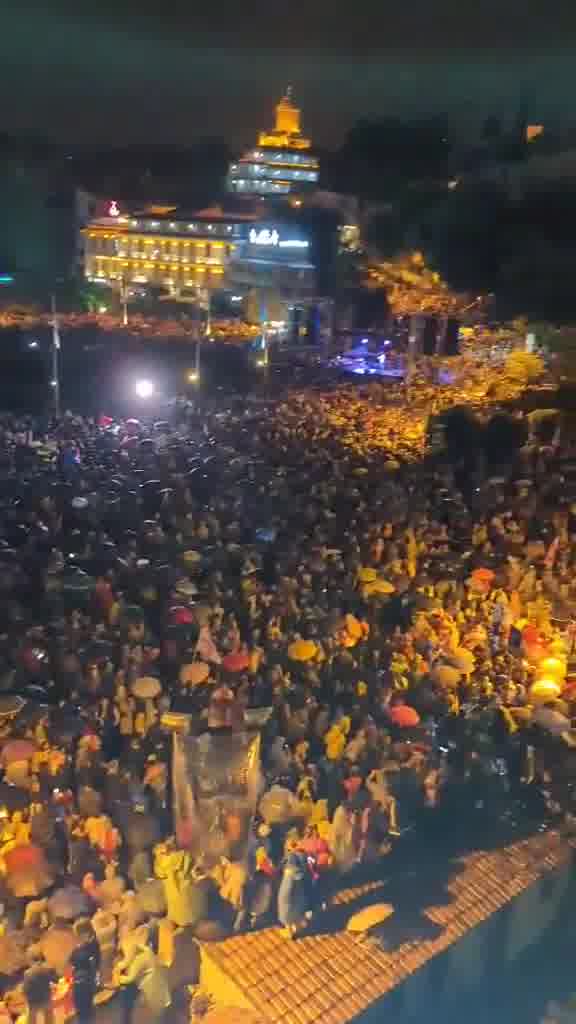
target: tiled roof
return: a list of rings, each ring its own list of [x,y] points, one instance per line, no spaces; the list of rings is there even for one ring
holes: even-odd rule
[[[395,903],[393,883],[377,882],[339,892],[329,913],[341,917],[334,932],[307,935],[290,943],[277,927],[233,937],[216,944],[205,944],[201,951],[213,967],[234,981],[246,1001],[265,1020],[275,1024],[346,1024],[483,921],[544,875],[565,863],[570,853],[570,847],[554,832],[515,842],[496,851],[471,853],[452,863],[438,903],[438,887],[430,883],[431,904],[419,908],[420,921],[429,926],[430,938],[420,929],[417,934],[402,933],[405,938],[389,953],[372,944],[358,945],[357,937],[344,931],[346,922],[359,905],[385,900]],[[410,882],[398,903],[401,904],[410,891]],[[388,932],[388,922],[383,928],[383,936]]]

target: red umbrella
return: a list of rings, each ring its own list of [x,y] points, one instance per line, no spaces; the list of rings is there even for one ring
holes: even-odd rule
[[[30,844],[17,846],[8,851],[4,855],[5,866],[7,874],[23,872],[36,869],[43,866],[45,862],[45,857],[41,847]]]
[[[172,606],[169,611],[169,621],[171,625],[189,625],[194,623],[194,614],[190,609],[184,606]]]
[[[222,661],[222,665],[225,670],[229,672],[241,672],[248,668],[250,662],[250,658],[246,653],[240,652],[236,652],[225,656]]]
[[[480,567],[473,571],[472,576],[476,579],[482,580],[487,582],[491,582],[494,578],[494,571],[488,568],[484,567]]]
[[[7,764],[14,762],[27,760],[33,756],[37,749],[36,744],[31,741],[23,739],[15,739],[8,742],[2,749],[2,763]]]
[[[522,639],[524,643],[530,645],[535,644],[539,644],[541,640],[541,634],[537,627],[532,624],[527,624],[522,630]]]
[[[391,708],[389,712],[389,717],[394,724],[401,728],[413,727],[419,724],[420,720],[420,716],[416,710],[410,706],[402,704]]]

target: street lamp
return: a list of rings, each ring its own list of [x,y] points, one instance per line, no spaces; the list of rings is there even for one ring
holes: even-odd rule
[[[140,379],[135,382],[135,391],[137,396],[142,399],[148,399],[154,394],[155,388],[153,381],[143,378],[145,379]]]
[[[60,380],[60,356],[61,344],[59,328],[59,322],[56,307],[56,299],[54,294],[51,295],[52,331],[52,375],[51,386],[53,390],[54,399],[53,404],[56,418],[60,418],[60,399],[61,395]]]

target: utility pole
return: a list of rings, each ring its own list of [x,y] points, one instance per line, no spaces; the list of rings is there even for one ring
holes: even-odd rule
[[[211,334],[212,325],[211,318],[211,292],[209,286],[206,289],[206,320],[205,333],[207,338],[209,339]]]
[[[61,410],[60,405],[60,360],[61,342],[59,328],[59,324],[56,307],[56,300],[54,292],[51,296],[52,330],[52,339],[51,366],[52,370],[51,385],[53,392],[53,407],[56,418],[59,418]]]
[[[120,298],[122,310],[122,323],[124,327],[128,326],[128,284],[125,276],[122,276],[120,283]]]

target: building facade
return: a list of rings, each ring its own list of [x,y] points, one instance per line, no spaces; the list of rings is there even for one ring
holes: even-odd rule
[[[241,195],[257,195],[282,198],[294,193],[310,191],[318,187],[319,163],[311,151],[311,141],[302,134],[300,123],[301,111],[292,101],[291,92],[289,88],[276,107],[275,127],[271,132],[260,132],[257,146],[243,155],[238,161],[231,164],[228,175],[227,186],[229,191]]]
[[[149,291],[156,289],[181,301],[194,300],[201,292],[230,291],[245,299],[252,298],[253,319],[264,322],[288,320],[289,307],[314,297],[316,289],[316,269],[312,259],[313,241],[304,227],[278,217],[256,203],[254,211],[240,212],[214,207],[186,215],[175,207],[148,206],[144,209],[131,208],[114,200],[97,201],[93,215],[81,229],[84,276],[87,280],[118,288],[131,287]]]
[[[228,266],[246,235],[253,218],[249,215],[228,216],[218,207],[186,215],[180,209],[151,206],[139,211],[127,209],[115,201],[106,201],[82,230],[84,241],[84,275],[88,280],[109,284],[127,283],[159,287],[176,297],[199,286],[211,289],[222,288]]]
[[[272,322],[279,325],[288,322],[291,308],[300,303],[311,300],[316,291],[316,272],[311,253],[311,239],[301,227],[279,221],[259,222],[250,228],[229,267],[229,279],[232,289],[244,295],[255,297],[257,309],[252,318],[267,324]]]

